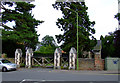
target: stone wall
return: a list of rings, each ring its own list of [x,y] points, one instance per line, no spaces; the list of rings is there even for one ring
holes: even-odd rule
[[[79,63],[79,70],[94,70],[94,59],[89,59],[85,58],[87,59],[83,58],[80,58],[78,59]]]
[[[77,59],[79,60],[79,70],[104,70],[104,60],[102,59],[94,59],[82,58]]]

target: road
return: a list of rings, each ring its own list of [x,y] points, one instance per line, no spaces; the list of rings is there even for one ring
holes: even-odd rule
[[[116,83],[119,79],[119,74],[116,73],[118,72],[114,72],[100,71],[83,71],[67,70],[57,70],[49,69],[41,68],[37,68],[27,69],[24,68],[20,69],[16,70],[18,71],[2,72],[2,81],[20,81],[22,83],[25,81],[41,81],[45,83],[45,81],[62,81],[60,82],[65,81],[93,81],[90,83],[93,83],[95,81],[109,81],[108,83],[110,83],[110,81],[116,81],[114,82]]]

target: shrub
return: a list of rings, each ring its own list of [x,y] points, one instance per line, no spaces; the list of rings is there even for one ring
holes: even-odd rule
[[[34,52],[34,57],[53,57],[54,55],[54,53],[44,53],[37,51]]]

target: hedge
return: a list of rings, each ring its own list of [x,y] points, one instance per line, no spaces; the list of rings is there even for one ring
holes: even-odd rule
[[[36,57],[54,57],[54,53],[42,53],[38,51],[35,51],[33,56]]]

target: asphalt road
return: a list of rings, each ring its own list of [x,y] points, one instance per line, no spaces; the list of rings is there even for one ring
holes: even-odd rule
[[[116,73],[118,72],[112,72],[108,71],[110,72],[104,71],[83,71],[67,70],[55,70],[51,69],[37,68],[27,69],[21,68],[23,69],[18,69],[17,71],[3,72],[2,73],[2,81],[20,81],[22,83],[25,81],[43,81],[41,82],[50,81],[62,81],[60,82],[64,81],[109,81],[109,82],[110,83],[110,81],[117,81],[119,80],[119,74]],[[92,83],[94,82],[90,82]]]

